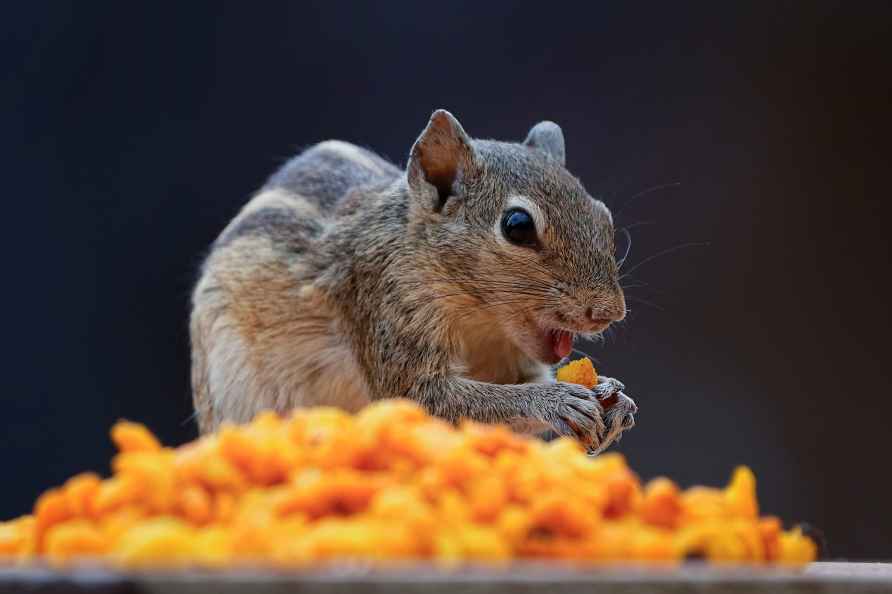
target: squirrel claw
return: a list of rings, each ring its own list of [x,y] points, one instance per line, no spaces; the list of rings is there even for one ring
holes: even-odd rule
[[[593,389],[604,409],[605,433],[601,438],[597,448],[588,447],[588,455],[596,455],[604,451],[613,443],[619,441],[623,432],[634,427],[635,423],[634,415],[639,411],[636,402],[623,393],[625,385],[620,381],[607,377],[600,377],[599,382]]]

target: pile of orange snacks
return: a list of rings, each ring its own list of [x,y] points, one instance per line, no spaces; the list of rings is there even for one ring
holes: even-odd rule
[[[299,409],[286,418],[264,412],[248,425],[229,427],[177,448],[164,448],[143,425],[118,422],[110,433],[120,452],[113,459],[113,477],[104,480],[92,473],[81,474],[39,496],[32,514],[0,525],[0,559],[21,563],[48,561],[56,565],[91,560],[126,568],[262,566],[292,568],[345,559],[391,562],[421,560],[451,566],[465,562],[499,563],[527,559],[556,559],[583,562],[679,562],[692,555],[716,562],[803,564],[815,559],[816,545],[797,530],[784,531],[778,517],[760,517],[752,471],[738,467],[726,489],[695,487],[683,491],[664,477],[642,485],[618,453],[589,458],[575,441],[565,438],[547,442],[514,434],[506,428],[467,422],[457,427],[430,416],[409,400],[376,402],[354,416],[333,408]]]

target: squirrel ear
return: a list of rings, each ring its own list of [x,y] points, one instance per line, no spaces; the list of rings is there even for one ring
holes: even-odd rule
[[[410,186],[416,189],[424,182],[433,186],[437,192],[437,203],[434,210],[440,210],[450,195],[454,193],[452,185],[475,166],[475,158],[470,139],[456,118],[446,110],[440,109],[433,113],[428,124],[412,147],[407,168],[407,175]]]
[[[541,150],[556,160],[562,165],[565,165],[565,148],[564,137],[561,129],[556,123],[549,121],[542,121],[534,126],[529,132],[524,145]]]

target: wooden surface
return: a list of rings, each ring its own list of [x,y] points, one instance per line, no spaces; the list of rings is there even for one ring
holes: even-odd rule
[[[443,572],[422,568],[397,571],[376,571],[358,567],[292,574],[244,571],[221,573],[184,572],[180,573],[118,573],[86,568],[63,572],[40,569],[0,568],[0,594],[25,593],[56,594],[61,592],[103,594],[222,594],[248,592],[262,594],[293,592],[309,594],[368,594],[399,593],[455,594],[488,592],[525,594],[554,593],[566,594],[725,593],[743,594],[759,592],[808,594],[813,593],[859,594],[864,593],[892,594],[892,563],[861,563],[826,562],[813,564],[801,571],[754,568],[719,569],[693,564],[677,569],[619,569],[581,570],[540,565],[518,565],[507,570],[477,569]]]

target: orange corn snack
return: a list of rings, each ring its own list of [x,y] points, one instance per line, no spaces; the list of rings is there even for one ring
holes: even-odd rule
[[[586,563],[644,562],[677,563],[694,554],[718,563],[738,562],[801,565],[815,559],[816,545],[798,530],[785,531],[777,517],[760,517],[754,475],[744,467],[736,469],[726,489],[696,487],[683,491],[668,479],[660,477],[643,486],[618,453],[589,458],[578,443],[566,437],[548,442],[511,433],[507,428],[467,422],[457,427],[430,416],[411,401],[389,400],[374,403],[354,416],[332,408],[299,409],[286,418],[266,412],[244,426],[229,426],[178,448],[163,448],[144,426],[121,422],[111,432],[119,451],[112,462],[113,476],[104,480],[93,474],[81,474],[40,496],[31,515],[0,524],[0,562],[66,564],[88,561],[126,568],[229,568],[239,566],[293,568],[350,558],[382,563],[425,560],[446,566],[470,562],[500,564],[519,559],[560,559]],[[594,376],[592,364],[578,363],[574,378]]]
[[[557,381],[579,384],[591,390],[598,382],[598,375],[590,359],[585,358],[570,362],[557,370],[556,377]]]

